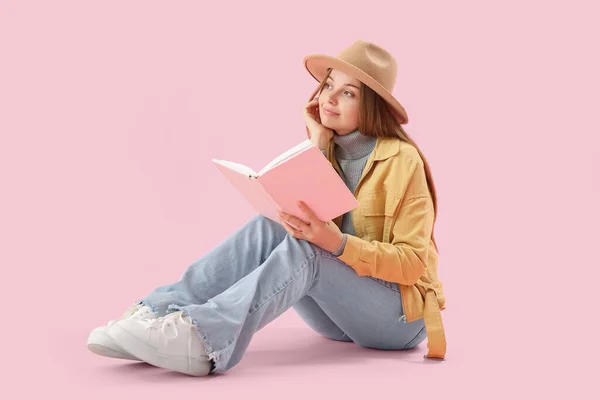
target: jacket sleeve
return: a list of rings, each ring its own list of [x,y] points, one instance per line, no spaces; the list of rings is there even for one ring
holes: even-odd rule
[[[343,252],[338,258],[353,268],[360,276],[370,276],[405,285],[414,285],[427,269],[428,250],[434,222],[434,211],[432,199],[428,191],[423,167],[420,163],[415,170],[406,192],[407,196],[400,203],[396,209],[390,235],[390,243],[384,243],[376,240],[368,241],[352,235],[347,235],[347,241]]]

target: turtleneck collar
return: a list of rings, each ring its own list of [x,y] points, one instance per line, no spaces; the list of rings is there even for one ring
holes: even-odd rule
[[[372,137],[361,134],[357,128],[355,131],[345,135],[339,135],[334,131],[333,140],[335,144],[335,153],[338,159],[351,160],[362,158],[372,152],[375,147],[377,139],[376,137]]]

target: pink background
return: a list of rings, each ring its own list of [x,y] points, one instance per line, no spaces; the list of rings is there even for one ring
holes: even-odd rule
[[[374,395],[403,398],[519,398],[544,396],[590,398],[596,393],[598,344],[592,324],[597,317],[600,155],[597,1],[555,1],[351,2],[347,1],[253,2],[61,1],[0,1],[0,254],[2,306],[3,392],[16,399],[54,394],[76,398],[192,396],[218,398],[363,398]],[[412,352],[381,352],[319,338],[291,310],[256,335],[242,363],[223,376],[200,380],[148,366],[97,357],[84,347],[90,330],[120,315],[133,301],[157,286],[177,280],[183,270],[255,214],[211,163],[211,157],[237,161],[257,169],[305,137],[301,110],[316,84],[304,69],[301,58],[310,53],[336,54],[357,39],[371,40],[389,50],[400,63],[395,93],[410,114],[407,129],[429,160],[440,197],[436,233],[441,252],[439,269],[449,299],[443,316],[448,340],[448,359],[444,362],[424,362],[425,342]]]

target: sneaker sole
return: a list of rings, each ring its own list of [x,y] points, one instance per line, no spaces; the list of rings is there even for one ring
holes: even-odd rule
[[[116,347],[116,344],[112,338],[105,333],[99,332],[92,332],[88,338],[87,347],[90,351],[98,355],[111,358],[119,359],[123,359],[135,361],[141,361],[140,359]]]
[[[115,341],[126,351],[144,361],[152,365],[163,368],[194,376],[205,376],[209,374],[212,364],[208,359],[204,360],[193,359],[188,363],[188,357],[172,356],[165,356],[158,354],[155,348],[140,340],[134,335],[122,328],[117,323],[109,327],[108,334]]]

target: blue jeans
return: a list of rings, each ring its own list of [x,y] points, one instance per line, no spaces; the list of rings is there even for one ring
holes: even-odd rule
[[[407,323],[404,318],[398,285],[371,277],[360,276],[349,266],[327,251],[307,241],[291,237],[280,224],[258,214],[217,246],[186,269],[178,282],[156,288],[140,301],[150,307],[160,316],[179,310],[190,316],[205,346],[210,359],[215,363],[211,373],[224,372],[239,363],[254,334],[287,310],[292,306],[308,325],[318,333],[331,339],[356,343],[360,346],[378,349],[410,349],[421,343],[427,336],[423,319]]]

